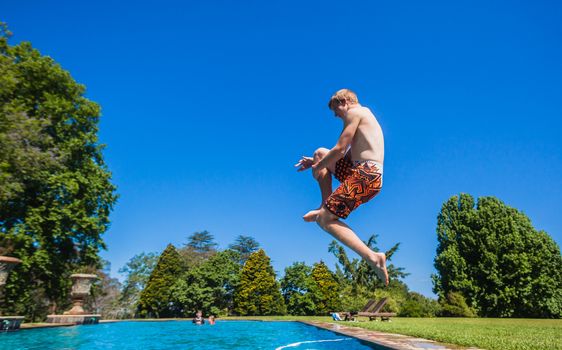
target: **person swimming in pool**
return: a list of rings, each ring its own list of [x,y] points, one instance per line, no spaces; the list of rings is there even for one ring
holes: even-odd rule
[[[196,316],[193,318],[192,323],[196,324],[197,325],[201,325],[205,324],[205,321],[203,317],[201,309],[196,312]]]
[[[311,210],[302,217],[307,223],[316,221],[321,228],[361,256],[375,271],[378,277],[387,285],[389,281],[386,265],[386,254],[373,251],[357,236],[353,230],[339,219],[346,219],[349,214],[360,205],[366,203],[380,192],[383,181],[384,139],[382,130],[374,114],[367,108],[360,105],[357,96],[353,91],[346,89],[341,89],[334,94],[327,105],[343,123],[343,130],[336,144],[332,149],[320,148],[315,151],[312,157],[303,156],[295,166],[299,172],[311,168],[313,176],[319,184],[322,198],[322,203],[318,209]],[[332,175],[341,182],[339,187],[332,193]]]

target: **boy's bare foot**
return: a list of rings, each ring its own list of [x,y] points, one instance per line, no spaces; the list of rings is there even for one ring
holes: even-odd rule
[[[309,222],[315,222],[319,214],[320,210],[321,209],[315,209],[317,210],[312,210],[307,213],[303,216],[304,221]]]
[[[371,267],[375,270],[375,272],[380,279],[384,282],[387,287],[389,283],[389,281],[388,274],[386,266],[386,255],[383,253],[374,253],[374,254],[371,259],[368,259],[367,261]]]

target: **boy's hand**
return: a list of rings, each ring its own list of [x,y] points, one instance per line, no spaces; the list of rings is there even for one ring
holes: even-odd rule
[[[303,171],[309,169],[313,164],[313,158],[311,157],[302,156],[302,157],[298,162],[298,163],[293,166],[298,167],[297,171]]]

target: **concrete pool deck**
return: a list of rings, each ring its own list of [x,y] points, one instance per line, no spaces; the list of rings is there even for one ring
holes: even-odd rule
[[[318,321],[295,320],[298,322],[362,340],[380,347],[381,346],[387,349],[398,350],[482,350],[482,349],[471,347],[466,347],[450,344],[446,344],[426,339],[397,334],[387,333],[356,327],[342,323],[334,323]],[[75,324],[29,323],[22,323],[20,330],[47,328],[75,326]],[[100,324],[104,323],[125,322],[152,322],[181,321],[191,321],[191,318],[187,319],[173,319],[138,319],[116,320],[100,320]],[[222,322],[236,322],[236,320],[222,320]],[[257,321],[268,322],[265,320],[255,320]],[[287,320],[286,322],[295,322]]]
[[[397,334],[379,332],[362,328],[326,322],[316,321],[307,321],[299,320],[298,322],[328,330],[340,334],[352,337],[390,349],[397,350],[480,350],[482,349],[471,347],[464,347],[456,345],[440,343],[430,340]]]

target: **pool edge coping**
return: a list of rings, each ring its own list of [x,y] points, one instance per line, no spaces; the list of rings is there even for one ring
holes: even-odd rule
[[[448,344],[422,338],[414,337],[400,334],[388,333],[340,324],[318,321],[295,320],[298,322],[323,329],[354,338],[379,346],[392,350],[425,350],[429,349],[444,350],[483,350],[475,347],[464,347],[460,345]]]

